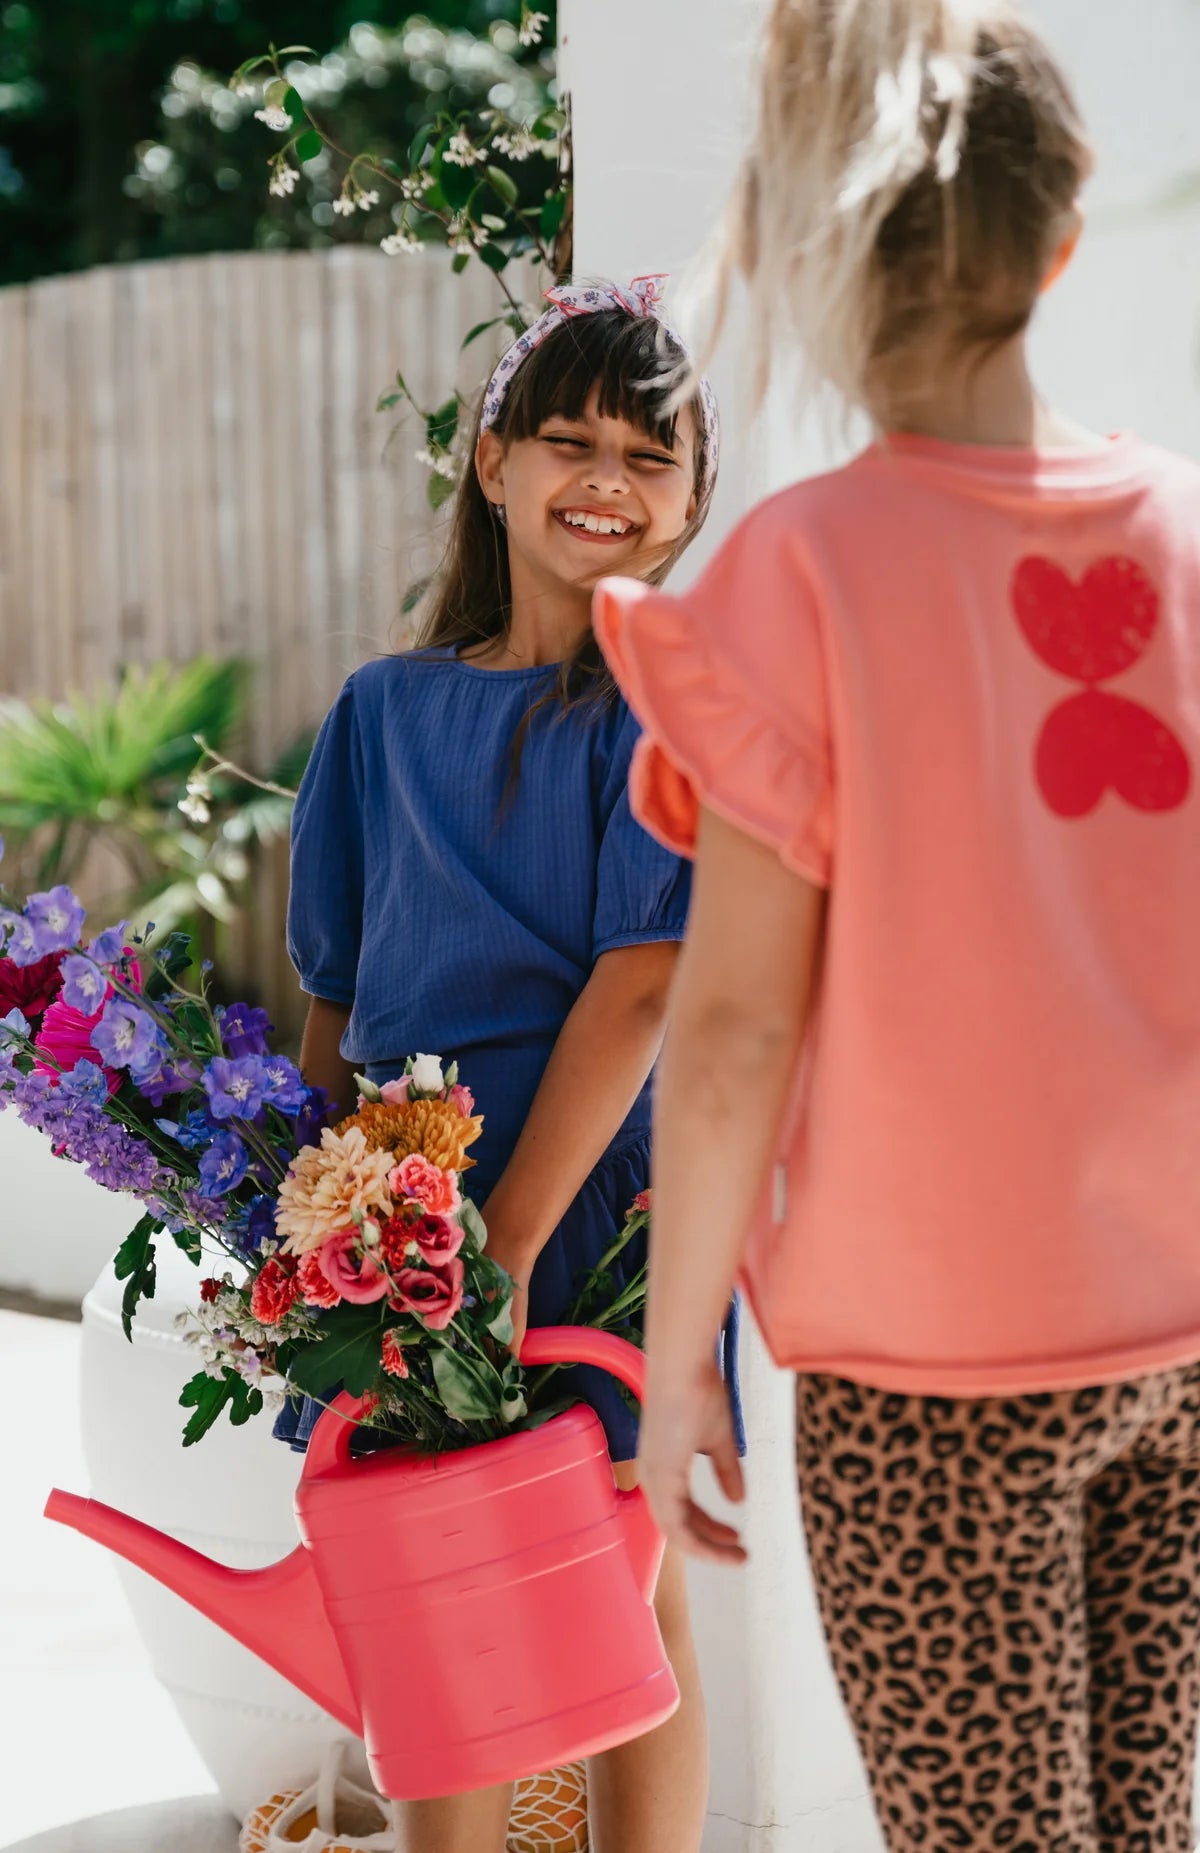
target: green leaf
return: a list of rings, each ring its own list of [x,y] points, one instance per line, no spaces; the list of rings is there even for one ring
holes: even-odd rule
[[[266,85],[264,93],[264,104],[268,107],[283,107],[291,114],[289,99],[295,94],[290,85],[284,79],[276,79]]]
[[[452,261],[452,273],[459,276],[466,268],[470,261],[471,253],[461,252],[455,255]]]
[[[377,413],[387,410],[404,401],[404,394],[398,391],[391,391],[380,394],[375,407]]]
[[[438,183],[448,205],[454,212],[460,212],[467,206],[476,185],[476,180],[472,169],[449,162],[441,154],[435,157],[433,170]]]
[[[200,1235],[192,1229],[171,1230],[176,1247],[195,1265],[199,1266],[202,1257],[201,1240]]]
[[[542,207],[540,217],[540,229],[543,240],[553,241],[561,227],[565,217],[567,205],[567,195],[565,191],[558,191],[548,195]]]
[[[496,234],[504,234],[509,230],[508,221],[496,215],[485,212],[480,215],[480,225]]]
[[[154,1297],[156,1283],[155,1238],[161,1231],[162,1225],[147,1211],[122,1243],[114,1259],[114,1274],[117,1279],[127,1281],[122,1303],[122,1325],[126,1338],[132,1342],[131,1325],[133,1316],[141,1299]]]
[[[174,979],[192,963],[190,934],[177,931],[169,934],[153,953],[153,969],[146,981],[144,994],[150,1002],[161,1000],[169,994]]]
[[[430,475],[427,490],[427,499],[432,510],[437,511],[455,494],[456,483],[437,472]]]
[[[459,1220],[469,1239],[473,1241],[477,1249],[481,1252],[487,1247],[487,1229],[483,1217],[472,1200],[464,1199],[459,1215]]]
[[[301,162],[306,162],[321,154],[324,148],[324,143],[320,134],[313,129],[309,129],[299,137],[295,145],[295,152],[297,159]]]
[[[501,247],[490,241],[480,248],[479,253],[480,260],[490,269],[498,274],[506,268],[510,260],[510,254]]]
[[[509,174],[500,168],[489,165],[485,170],[487,179],[493,190],[504,203],[511,208],[517,205],[519,197],[518,187]]]
[[[435,133],[435,124],[426,124],[420,128],[410,144],[409,153],[409,164],[415,176],[420,167],[422,158]]]
[[[279,49],[276,55],[281,58],[289,56],[305,56],[316,57],[320,55],[312,48],[305,45],[291,45]]]
[[[460,402],[456,394],[444,403],[426,419],[427,443],[431,449],[449,450],[458,431],[461,409]]]
[[[380,1351],[382,1331],[380,1307],[376,1305],[338,1309],[336,1326],[331,1324],[329,1335],[300,1354],[290,1368],[289,1381],[308,1394],[323,1395],[341,1383],[354,1394],[362,1394],[374,1381],[381,1369]]]
[[[206,1372],[199,1373],[186,1383],[179,1399],[180,1405],[195,1410],[183,1431],[183,1443],[185,1447],[195,1444],[210,1430],[224,1409],[228,1406],[231,1424],[239,1427],[263,1409],[263,1397],[260,1391],[250,1386],[234,1370],[226,1369],[219,1378],[210,1377]]]
[[[288,85],[281,100],[294,125],[297,125],[305,119],[305,106],[301,97],[294,87]]]
[[[508,1346],[512,1342],[514,1330],[512,1308],[513,1294],[510,1288],[495,1314],[488,1322],[486,1329],[503,1346]]]
[[[463,341],[462,346],[464,350],[483,334],[498,325],[504,318],[500,317],[494,317],[475,325],[468,333]]]
[[[442,1347],[435,1352],[432,1363],[433,1376],[440,1397],[447,1411],[461,1421],[488,1420],[496,1413],[496,1395],[488,1390],[481,1368],[450,1347]]]

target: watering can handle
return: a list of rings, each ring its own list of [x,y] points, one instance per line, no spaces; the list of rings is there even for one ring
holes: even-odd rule
[[[645,1359],[637,1347],[613,1334],[582,1326],[540,1327],[527,1331],[521,1353],[521,1364],[534,1367],[553,1364],[590,1364],[606,1370],[623,1382],[640,1401],[644,1398]],[[349,1461],[352,1436],[365,1399],[343,1391],[319,1419],[308,1447],[304,1471],[306,1476],[344,1467]]]

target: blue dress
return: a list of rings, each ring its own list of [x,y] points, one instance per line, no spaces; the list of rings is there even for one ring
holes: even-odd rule
[[[626,779],[639,728],[625,704],[565,710],[555,696],[556,667],[486,670],[440,648],[374,660],[349,677],[322,727],[293,812],[288,948],[304,992],[352,1009],[341,1053],[377,1083],[396,1076],[408,1055],[426,1051],[456,1062],[485,1119],[467,1189],[481,1206],[508,1163],[562,1026],[601,955],[612,949],[684,937],[691,870],[643,831],[630,812]],[[558,1323],[649,1179],[651,1084],[649,1080],[537,1262],[530,1290],[530,1324]],[[636,1455],[636,1418],[612,1378],[585,1367],[569,1374],[604,1422],[614,1460]],[[302,1449],[321,1410],[312,1400],[286,1403],[274,1432]],[[514,740],[529,716],[517,782],[510,778]]]

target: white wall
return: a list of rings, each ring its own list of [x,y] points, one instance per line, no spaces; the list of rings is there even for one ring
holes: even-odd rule
[[[1037,10],[1073,76],[1097,146],[1100,170],[1088,194],[1089,232],[1071,270],[1044,305],[1036,331],[1035,358],[1045,389],[1071,413],[1101,429],[1135,427],[1146,437],[1200,455],[1200,185],[1194,207],[1170,215],[1152,208],[1181,173],[1200,175],[1200,0],[1045,0]],[[824,1659],[799,1540],[792,1491],[788,1389],[754,1344],[744,1374],[751,1438],[749,1507],[742,1517],[753,1559],[744,1576],[700,1570],[692,1582],[714,1733],[714,1778],[706,1853],[865,1853],[879,1843],[863,1801],[862,1779]],[[575,108],[577,273],[626,279],[641,272],[685,269],[719,209],[739,154],[749,61],[762,0],[561,0],[565,74]],[[774,394],[763,428],[747,430],[737,412],[736,330],[714,368],[728,435],[719,496],[708,530],[678,574],[686,582],[752,497],[835,460],[835,451],[811,422],[801,427],[783,391]]]

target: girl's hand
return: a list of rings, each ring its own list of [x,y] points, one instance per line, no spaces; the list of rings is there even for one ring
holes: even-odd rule
[[[513,1333],[509,1348],[514,1356],[519,1360],[528,1322],[528,1285],[516,1279],[511,1307],[513,1326]]]
[[[699,1507],[690,1494],[695,1455],[708,1454],[723,1494],[733,1503],[743,1502],[745,1490],[726,1386],[714,1361],[698,1380],[680,1388],[651,1385],[641,1422],[639,1456],[640,1480],[655,1518],[668,1543],[686,1554],[724,1564],[743,1563],[748,1556],[737,1532]]]

